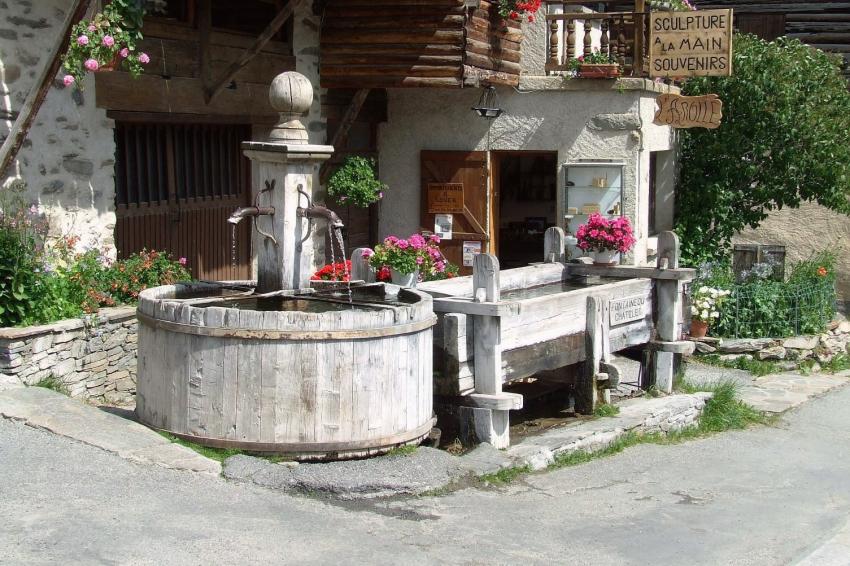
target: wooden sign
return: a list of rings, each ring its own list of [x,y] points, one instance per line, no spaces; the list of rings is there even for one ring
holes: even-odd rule
[[[429,183],[427,186],[427,197],[428,213],[464,213],[464,188],[462,183]]]
[[[714,94],[690,97],[676,94],[662,94],[655,100],[659,106],[654,118],[654,123],[658,125],[667,125],[677,128],[684,128],[701,127],[711,129],[719,127],[721,123],[723,102]]]
[[[609,300],[610,322],[611,326],[620,325],[644,319],[647,315],[646,306],[646,297],[642,295],[634,296]]]
[[[649,72],[651,77],[731,76],[732,72],[732,9],[722,9],[720,10],[674,11],[653,11],[650,16]]]

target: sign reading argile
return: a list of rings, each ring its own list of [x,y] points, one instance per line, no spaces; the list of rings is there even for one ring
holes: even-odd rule
[[[638,295],[617,299],[612,299],[609,301],[610,321],[610,326],[616,326],[640,320],[646,317],[646,312],[647,304],[646,297],[642,295]]]
[[[677,128],[684,128],[701,127],[711,129],[719,127],[721,123],[723,102],[714,94],[690,97],[676,94],[662,94],[655,100],[659,106],[654,118],[654,123],[658,125],[667,125]]]
[[[682,11],[656,11],[651,13],[649,54],[650,62],[650,77],[732,76],[732,9],[716,10]]]

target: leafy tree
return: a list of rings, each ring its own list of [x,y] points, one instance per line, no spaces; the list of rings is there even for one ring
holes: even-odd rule
[[[850,214],[850,94],[835,57],[785,37],[770,43],[749,35],[736,35],[732,77],[709,77],[689,79],[683,89],[685,95],[718,94],[724,105],[723,124],[716,130],[696,129],[682,130],[680,183],[677,193],[677,230],[682,240],[683,257],[692,265],[707,260],[718,259],[727,253],[734,234],[747,227],[757,227],[771,210],[799,206],[802,201],[813,201],[836,211]]]

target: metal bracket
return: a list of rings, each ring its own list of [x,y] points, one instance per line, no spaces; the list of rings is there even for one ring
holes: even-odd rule
[[[308,222],[308,226],[304,236],[296,245],[296,250],[301,251],[305,242],[309,239],[312,232],[313,226],[313,219],[305,217]],[[307,200],[307,209],[313,206],[312,200],[310,196],[304,189],[302,184],[297,184],[297,191],[300,195],[304,196]]]
[[[263,193],[274,191],[276,180],[272,179],[271,181],[267,180],[265,182],[265,188],[260,190],[255,197],[254,201],[254,205],[257,209],[261,208],[259,203],[260,197]],[[278,242],[273,234],[263,231],[259,226],[259,217],[253,217],[254,227],[259,234],[271,240],[275,246],[278,246]],[[271,222],[274,222],[273,218]]]

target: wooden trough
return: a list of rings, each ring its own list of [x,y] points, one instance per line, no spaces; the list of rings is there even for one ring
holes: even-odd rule
[[[319,298],[317,294],[271,293],[263,296],[222,292],[225,286],[209,284],[163,286],[145,291],[140,295],[137,412],[140,422],[202,445],[284,454],[301,460],[356,457],[385,452],[393,447],[422,440],[432,429],[432,327],[435,321],[429,295],[413,290],[402,290],[388,301],[382,283],[355,289],[353,309],[345,298]]]
[[[546,233],[545,263],[500,272],[497,258],[486,254],[475,256],[473,276],[422,284],[419,288],[434,296],[433,305],[439,320],[434,330],[436,394],[460,399],[462,418],[472,421],[477,439],[501,448],[508,446],[509,411],[522,408],[523,396],[502,391],[503,384],[551,370],[582,363],[575,391],[576,411],[591,414],[599,400],[610,400],[610,390],[618,385],[619,371],[610,359],[613,352],[645,343],[654,353],[650,371],[660,389],[668,390],[672,387],[673,355],[692,350],[693,344],[680,341],[681,283],[693,278],[694,270],[677,269],[678,240],[671,231],[659,236],[659,267],[612,267],[564,263],[564,233],[554,227]]]

